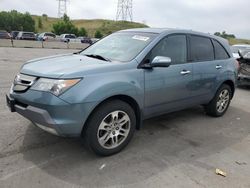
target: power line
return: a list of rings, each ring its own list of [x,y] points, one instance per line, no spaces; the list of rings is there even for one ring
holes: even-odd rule
[[[118,0],[117,11],[116,18],[117,22],[119,20],[127,21],[131,21],[132,23],[133,19],[133,1],[131,0]]]

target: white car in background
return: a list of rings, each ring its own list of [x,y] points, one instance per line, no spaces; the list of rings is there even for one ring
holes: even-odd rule
[[[234,57],[237,59],[240,58],[239,51],[249,50],[250,49],[250,45],[248,44],[234,44],[236,45],[232,45],[231,48],[233,56]]]
[[[65,42],[81,42],[81,40],[77,38],[75,34],[64,34],[60,35],[60,41]]]
[[[56,39],[56,35],[53,33],[49,32],[45,32],[40,34],[39,35],[37,39],[37,40],[42,41],[55,40]]]

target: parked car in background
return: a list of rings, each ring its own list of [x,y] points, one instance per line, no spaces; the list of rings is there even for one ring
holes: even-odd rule
[[[248,48],[244,50],[241,50],[239,53],[240,58],[238,58],[239,63],[240,67],[239,65],[238,81],[238,85],[241,86],[250,86],[250,48]]]
[[[37,38],[37,40],[42,41],[55,40],[56,39],[56,35],[54,33],[50,32],[43,32],[45,33],[40,33]]]
[[[101,39],[95,38],[91,38],[92,42],[93,43],[94,43],[100,40]]]
[[[10,39],[11,37],[11,36],[7,31],[1,30],[0,31],[0,39]]]
[[[86,37],[79,37],[77,38],[81,40],[81,43],[86,43],[92,45],[93,43],[91,39],[92,38]]]
[[[10,32],[12,39],[16,39],[17,36],[20,31],[11,31],[11,34]]]
[[[231,48],[233,55],[236,59],[239,58],[240,58],[239,52],[242,51],[247,50],[245,49],[250,49],[250,45],[246,44],[234,44],[236,45],[232,45]]]
[[[17,36],[16,39],[21,40],[36,40],[36,37],[34,32],[28,32],[20,31]]]
[[[41,33],[35,33],[36,40],[38,40],[38,38],[40,34]]]
[[[76,35],[74,34],[64,34],[60,35],[60,40],[63,42],[73,42],[80,41],[80,39],[77,39]]]
[[[136,129],[140,129],[143,120],[155,116],[191,107],[195,105],[202,105],[208,115],[219,117],[224,115],[227,110],[234,95],[237,73],[237,61],[233,57],[228,42],[224,39],[216,36],[188,30],[143,28],[119,31],[104,38],[78,53],[60,55],[32,60],[23,65],[20,71],[15,78],[9,94],[6,98],[7,104],[12,112],[17,112],[28,119],[42,129],[56,135],[72,137],[82,137],[89,149],[100,155],[112,155],[122,150],[131,140]]]

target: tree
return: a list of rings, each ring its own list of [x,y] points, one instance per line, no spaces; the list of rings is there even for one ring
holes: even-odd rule
[[[39,17],[38,20],[38,28],[41,28],[39,29],[43,28],[43,25],[41,17]]]
[[[65,14],[64,15],[62,21],[60,21],[54,24],[53,24],[52,28],[53,26],[52,32],[58,35],[65,34],[63,33],[68,33],[78,35],[78,28],[71,22],[69,17]]]
[[[23,29],[24,31],[28,31],[33,32],[35,31],[35,22],[31,16],[27,11],[23,16],[22,20],[24,21],[22,21]]]
[[[229,34],[225,32],[227,31],[222,31],[222,33],[218,32],[215,32],[214,35],[222,37],[226,39],[235,38],[236,38],[234,34]]]
[[[82,28],[79,29],[78,36],[87,36],[88,35],[86,29],[82,27]]]
[[[219,36],[221,36],[220,32],[215,32],[214,35]]]
[[[35,22],[31,16],[28,12],[24,14],[20,13],[15,10],[13,10],[9,12],[4,11],[0,12],[0,29],[2,29],[11,32],[9,31],[16,30],[21,30],[33,32],[35,29]]]
[[[95,38],[102,38],[103,36],[103,35],[98,29],[95,33]]]
[[[42,16],[47,22],[48,18],[48,15],[46,14],[42,14]]]

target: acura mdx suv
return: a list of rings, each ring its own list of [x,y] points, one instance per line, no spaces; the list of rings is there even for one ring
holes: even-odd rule
[[[227,41],[217,36],[187,30],[143,28],[119,31],[106,37],[85,49],[77,53],[54,56],[31,60],[24,64],[14,80],[9,93],[6,97],[8,106],[12,112],[17,112],[28,119],[42,129],[53,134],[68,137],[82,137],[87,146],[98,155],[112,155],[122,150],[130,141],[136,129],[140,129],[143,121],[148,118],[198,105],[202,105],[209,116],[220,117],[226,112],[234,95],[238,64],[232,54]]]

